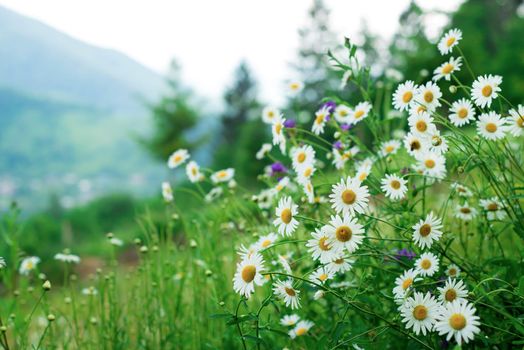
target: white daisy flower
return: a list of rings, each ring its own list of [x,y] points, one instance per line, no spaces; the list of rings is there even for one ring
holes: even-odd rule
[[[407,182],[406,180],[396,175],[392,174],[386,174],[385,177],[381,181],[381,189],[385,193],[387,197],[393,200],[399,200],[405,197],[407,190],[407,185],[406,187]]]
[[[473,83],[471,92],[472,98],[476,105],[482,108],[491,106],[492,100],[498,97],[498,93],[502,90],[499,87],[502,82],[502,77],[497,75],[494,76],[490,74],[478,77]]]
[[[464,197],[471,197],[473,194],[470,189],[463,185],[455,182],[455,183],[452,184],[451,187],[459,196]]]
[[[254,198],[258,205],[261,209],[268,209],[272,206],[273,199],[275,196],[275,192],[273,188],[269,188],[271,189],[267,189],[263,190],[256,196]]]
[[[357,104],[353,110],[350,116],[350,121],[352,124],[356,124],[367,117],[372,107],[370,103],[366,101]]]
[[[312,128],[312,132],[318,135],[322,134],[324,131],[324,127],[326,123],[326,120],[330,113],[329,112],[329,108],[328,106],[324,106],[319,110],[315,113],[315,117],[314,122]]]
[[[119,247],[123,246],[124,242],[120,239],[116,237],[112,237],[109,241],[109,242],[111,245]]]
[[[244,257],[237,265],[237,269],[233,279],[233,285],[235,292],[248,298],[254,292],[255,284],[260,286],[265,283],[262,273],[264,270],[264,261],[262,256],[257,251],[252,254]]]
[[[313,148],[309,145],[304,145],[304,146],[293,148],[291,151],[291,155],[293,167],[297,172],[307,166],[314,164],[315,160],[315,152]]]
[[[293,217],[298,214],[298,206],[292,202],[292,198],[288,196],[280,199],[277,207],[275,211],[277,217],[278,218],[274,220],[273,224],[278,227],[278,233],[283,236],[290,236],[296,229],[298,225],[298,221]]]
[[[206,194],[205,199],[206,202],[212,202],[218,198],[223,194],[223,190],[222,187],[216,187],[208,191],[210,192]]]
[[[284,119],[282,115],[278,115],[273,121],[272,126],[273,145],[279,145],[282,152],[283,153],[285,153],[285,148],[286,140],[284,134],[284,127],[285,117]]]
[[[419,89],[418,93],[415,97],[415,103],[426,107],[427,111],[430,112],[436,111],[434,110],[442,104],[439,100],[442,96],[441,90],[434,82],[428,81],[425,85],[421,85]]]
[[[323,264],[329,263],[335,258],[336,258],[341,251],[340,246],[334,247],[332,240],[332,236],[323,230],[317,229],[313,232],[311,234],[313,238],[308,240],[305,247],[309,247],[308,251],[312,256],[313,260],[319,260]]]
[[[358,146],[354,146],[347,150],[341,151],[337,149],[333,149],[333,163],[337,169],[342,169],[348,160],[352,159],[354,156],[360,152],[360,150]]]
[[[357,218],[349,216],[349,213],[344,213],[343,218],[337,215],[331,216],[330,222],[322,227],[322,231],[330,236],[330,241],[335,249],[339,252],[345,249],[350,253],[355,252],[364,239],[364,229],[362,225],[358,223]]]
[[[459,267],[458,266],[454,264],[450,264],[446,270],[446,275],[452,278],[455,278],[459,276],[461,271]]]
[[[455,126],[460,127],[471,122],[471,121],[475,119],[475,110],[470,100],[463,98],[459,100],[454,102],[453,103],[450,109],[450,113],[449,118],[451,123]]]
[[[283,300],[286,306],[292,309],[296,309],[300,308],[300,291],[294,288],[292,284],[292,280],[285,281],[276,281],[274,284],[273,292],[279,299]]]
[[[401,147],[401,143],[397,140],[390,140],[382,143],[380,147],[380,155],[384,157],[395,154],[399,149]]]
[[[413,81],[409,80],[399,85],[393,95],[393,102],[394,108],[400,111],[408,110],[410,104],[412,104],[414,97],[418,92],[418,87]]]
[[[420,258],[415,261],[415,266],[419,273],[423,277],[427,276],[431,277],[438,271],[439,267],[439,261],[437,257],[432,253],[428,252],[421,254]]]
[[[413,296],[408,298],[400,308],[402,318],[402,322],[406,323],[406,329],[412,329],[417,336],[421,333],[425,335],[433,330],[433,327],[439,314],[439,308],[440,306],[434,297],[428,292],[425,295],[419,292],[415,292]]]
[[[351,118],[352,112],[351,108],[345,105],[341,104],[339,104],[335,109],[334,113],[334,117],[336,121],[342,124],[348,124],[351,122]]]
[[[171,155],[168,159],[168,167],[172,169],[173,169],[184,163],[190,156],[187,150],[185,149],[180,149],[171,154]]]
[[[322,266],[318,268],[312,273],[311,273],[310,277],[312,281],[318,283],[323,284],[328,280],[332,279],[334,277],[334,273],[329,269],[325,266]]]
[[[313,296],[314,300],[317,300],[321,299],[325,296],[325,292],[322,290],[317,290],[314,294]]]
[[[352,70],[349,70],[345,71],[341,79],[339,89],[342,90],[346,87],[348,82],[351,77],[352,74]]]
[[[512,109],[509,111],[510,117],[507,121],[508,129],[508,130],[513,136],[518,137],[523,135],[524,133],[524,106],[522,105],[518,105],[517,111],[516,109]]]
[[[308,164],[310,165],[306,165],[300,169],[297,175],[297,181],[298,183],[303,185],[309,182],[314,173],[315,173],[316,169],[313,164]]]
[[[504,138],[507,130],[506,119],[500,117],[500,115],[495,112],[491,111],[492,112],[480,114],[477,124],[477,131],[479,135],[488,140],[496,140]]]
[[[265,249],[270,247],[277,241],[278,237],[275,233],[268,233],[270,234],[260,237],[256,244],[255,244],[259,251],[260,250]]]
[[[271,150],[272,148],[272,144],[268,143],[263,143],[259,151],[257,151],[256,155],[256,159],[259,160],[263,159]]]
[[[356,178],[360,181],[362,182],[367,179],[367,178],[371,172],[372,166],[373,165],[366,162],[363,162],[357,166],[355,177]]]
[[[478,212],[475,208],[470,206],[466,201],[463,205],[457,204],[455,213],[454,215],[455,217],[465,221],[470,221],[477,216]]]
[[[411,104],[409,110],[409,116],[415,116],[424,113],[428,113],[428,108],[425,106],[415,102]]]
[[[462,280],[456,279],[448,278],[444,286],[442,287],[438,287],[439,297],[440,302],[444,304],[450,302],[457,300],[464,301],[468,294],[468,292]]]
[[[59,253],[55,254],[54,259],[60,261],[67,263],[74,263],[78,264],[80,261],[80,257],[76,255],[70,253],[66,251],[63,253]]]
[[[314,326],[313,322],[306,320],[302,320],[304,321],[299,321],[295,328],[293,330],[289,331],[289,336],[293,339],[294,339],[299,336],[303,336],[308,333],[310,329]]]
[[[448,145],[445,137],[440,135],[440,130],[439,132],[436,128],[433,132],[428,135],[429,142],[430,140],[429,147],[429,151],[437,153],[442,155],[448,151]]]
[[[351,270],[352,267],[355,261],[356,260],[348,258],[341,256],[339,256],[331,261],[325,266],[329,269],[334,273],[343,273]]]
[[[291,81],[288,86],[289,92],[293,95],[295,95],[302,91],[304,87],[304,84],[300,81]]]
[[[416,269],[410,269],[405,271],[402,275],[396,278],[395,282],[395,286],[393,290],[393,293],[396,300],[400,300],[404,299],[412,288],[414,283],[422,279],[418,277],[419,273]]]
[[[169,182],[162,182],[161,186],[162,190],[162,194],[164,201],[168,203],[173,201],[174,197],[173,196],[173,192],[171,186]]]
[[[504,205],[497,197],[493,197],[489,199],[481,199],[479,202],[480,206],[486,211],[487,219],[490,220],[501,220],[505,218],[507,214],[504,209]]]
[[[435,69],[434,72],[433,80],[437,81],[443,78],[448,81],[451,79],[451,74],[452,74],[457,71],[460,71],[460,68],[462,64],[461,61],[461,57],[455,58],[451,57],[449,61],[444,63],[440,66]]]
[[[413,231],[413,239],[416,244],[423,249],[426,248],[430,248],[434,242],[438,241],[441,237],[443,233],[442,230],[443,227],[441,219],[437,217],[431,211],[424,220],[420,220],[417,224],[412,227]]]
[[[200,172],[200,168],[198,164],[194,161],[190,161],[186,166],[186,174],[190,182],[195,183],[203,180],[204,178],[203,174]]]
[[[286,272],[287,274],[291,274],[292,272],[290,264],[290,260],[292,256],[292,253],[288,253],[284,255],[278,255],[278,262]]]
[[[418,162],[417,165],[418,169],[425,175],[433,178],[440,179],[444,178],[446,174],[445,157],[442,155],[435,152],[427,151],[418,154],[416,158]]]
[[[429,146],[428,147],[428,142],[426,138],[422,137],[417,133],[409,132],[405,137],[403,141],[405,148],[409,154],[415,157],[419,154],[423,152],[428,150]]]
[[[315,197],[314,188],[311,181],[308,181],[303,184],[303,190],[307,197],[308,203],[314,203],[315,201]]]
[[[22,275],[27,275],[31,272],[36,269],[37,265],[41,262],[40,258],[35,256],[30,256],[32,257],[27,257],[23,259],[20,265],[19,272]]]
[[[281,318],[280,323],[281,325],[290,327],[295,325],[299,322],[300,318],[299,316],[295,314],[290,314],[292,315],[286,315]]]
[[[451,338],[455,338],[456,342],[461,345],[463,340],[466,344],[475,337],[473,336],[481,331],[477,326],[480,326],[479,317],[475,315],[476,309],[466,301],[457,300],[453,302],[445,304],[441,311],[434,328],[440,336],[441,335],[447,334],[446,339],[448,342]]]
[[[89,286],[91,287],[83,288],[81,292],[83,295],[90,296],[94,296],[98,294],[98,290],[93,286]]]
[[[436,131],[436,127],[433,121],[433,117],[430,116],[429,113],[424,112],[420,113],[411,115],[408,119],[408,123],[410,127],[410,131],[413,133],[423,137],[435,132]]]
[[[227,168],[229,169],[223,169],[216,172],[211,175],[211,179],[213,183],[221,183],[230,181],[234,177],[235,171],[235,169],[231,168]]]
[[[329,196],[334,210],[338,213],[349,214],[353,215],[356,213],[363,213],[368,205],[369,198],[368,186],[361,186],[361,181],[355,178],[348,176],[346,180],[342,178],[340,182],[332,186],[332,192]]]
[[[274,189],[276,193],[280,192],[281,191],[287,187],[289,186],[290,181],[289,177],[286,176],[279,180],[277,184]]]
[[[460,30],[456,29],[451,29],[442,37],[438,44],[438,48],[442,56],[443,55],[453,52],[452,51],[454,46],[458,45],[459,42],[462,38],[462,33]]]
[[[262,114],[262,118],[263,122],[268,124],[272,124],[274,119],[276,117],[281,115],[280,111],[276,108],[272,106],[267,106],[263,109]]]

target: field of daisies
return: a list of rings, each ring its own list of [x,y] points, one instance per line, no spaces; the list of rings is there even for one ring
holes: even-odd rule
[[[251,159],[266,164],[266,172],[251,181],[262,183],[265,189],[253,194],[235,181],[235,169],[210,170],[199,166],[185,149],[176,150],[167,161],[169,168],[183,168],[193,188],[180,188],[167,182],[162,184],[166,223],[183,228],[185,237],[175,241],[150,221],[146,213],[139,218],[147,239],[135,241],[140,263],[135,267],[119,266],[116,255],[86,281],[78,280],[72,268],[81,258],[67,250],[54,256],[64,267],[65,285],[58,288],[39,269],[39,257],[21,257],[16,242],[22,238],[14,221],[10,230],[11,261],[21,262],[13,266],[0,259],[6,298],[0,308],[0,343],[4,349],[396,349],[520,348],[524,347],[524,264],[522,259],[524,238],[524,105],[513,106],[504,96],[504,77],[472,71],[460,47],[463,33],[456,28],[444,34],[437,46],[443,61],[425,81],[407,80],[398,84],[374,83],[369,68],[360,64],[355,46],[347,39],[343,53],[329,54],[330,64],[342,75],[342,88],[354,86],[361,102],[353,106],[333,95],[318,101],[319,109],[308,111],[284,110],[269,106],[259,112],[273,139],[260,140],[260,149]],[[293,97],[302,94],[302,83],[296,80],[289,85]],[[116,252],[122,241],[110,232],[107,243]],[[309,122],[298,122],[292,117],[300,112],[311,115]],[[458,80],[457,71],[467,72],[469,79]]]

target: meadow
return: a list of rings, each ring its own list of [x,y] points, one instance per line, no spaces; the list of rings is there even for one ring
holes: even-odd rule
[[[280,109],[269,105],[258,112],[272,138],[256,140],[261,149],[248,161],[263,163],[265,171],[249,181],[261,185],[247,188],[235,179],[235,168],[207,169],[197,164],[186,149],[175,150],[166,161],[178,181],[160,183],[165,204],[161,216],[144,209],[132,223],[140,232],[135,239],[122,240],[118,232],[107,234],[104,248],[110,257],[90,276],[80,279],[75,267],[82,258],[73,247],[54,256],[64,275],[52,278],[39,269],[40,257],[24,255],[20,247],[25,232],[14,214],[4,216],[1,231],[9,252],[0,262],[4,297],[0,306],[0,343],[4,349],[354,349],[521,348],[524,344],[524,290],[523,263],[524,217],[524,172],[523,161],[524,105],[513,106],[505,96],[504,76],[473,71],[460,46],[469,34],[456,29],[445,32],[436,47],[442,62],[416,81],[403,79],[402,73],[392,70],[378,82],[359,58],[359,48],[346,38],[343,51],[328,54],[330,65],[341,77],[341,91],[351,88],[359,102],[353,104],[336,95],[323,97],[315,110]],[[296,99],[302,92],[302,81],[289,82],[289,100]],[[120,257],[125,248],[136,255],[136,262],[125,264]]]

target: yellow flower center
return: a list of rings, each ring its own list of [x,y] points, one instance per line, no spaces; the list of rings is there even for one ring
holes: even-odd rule
[[[455,276],[457,274],[457,270],[455,268],[451,268],[450,270],[449,268],[448,274],[451,276]]]
[[[416,129],[420,132],[425,132],[427,129],[427,123],[425,121],[421,120],[416,123]]]
[[[385,147],[385,151],[386,153],[390,153],[394,151],[395,148],[393,147],[395,146],[389,145]]]
[[[298,90],[300,86],[298,83],[291,83],[290,86],[291,90]]]
[[[306,154],[304,152],[300,152],[302,153],[299,153],[297,157],[297,161],[300,163],[303,163],[304,162],[306,158]]]
[[[434,97],[433,93],[430,91],[426,91],[423,96],[425,102],[427,103],[431,103],[433,101]]]
[[[367,177],[368,174],[366,172],[362,172],[359,176],[359,180],[362,181],[364,181]]]
[[[420,105],[419,105],[417,109],[417,114],[419,114],[423,112],[426,112],[427,110],[426,106]]]
[[[420,141],[416,140],[411,143],[410,147],[412,151],[417,150],[419,150],[421,147]]]
[[[283,223],[288,224],[291,222],[292,218],[292,213],[290,209],[288,208],[284,208],[281,213],[281,219]]]
[[[419,232],[422,237],[427,237],[431,232],[431,226],[428,224],[424,224],[420,227]]]
[[[422,259],[421,266],[424,270],[428,270],[431,266],[431,261],[428,259],[424,259],[423,261]]]
[[[349,241],[352,237],[352,230],[347,226],[341,226],[336,229],[336,236],[337,240],[341,242],[345,242]]]
[[[253,265],[247,265],[242,269],[241,276],[244,281],[244,282],[249,283],[253,281],[255,277],[256,273],[256,267]]]
[[[453,289],[449,289],[445,294],[445,300],[449,302],[451,302],[457,298],[457,294],[455,290]]]
[[[292,288],[285,287],[284,289],[287,295],[288,295],[292,297],[296,296],[296,293],[294,289]]]
[[[447,64],[443,66],[442,70],[442,74],[446,74],[445,75],[449,74],[454,70],[454,66],[450,63],[447,63]]]
[[[317,123],[315,124],[320,124],[324,121],[325,117],[323,114],[321,114],[317,116],[315,122]]]
[[[331,248],[326,242],[328,238],[324,236],[319,239],[318,244],[319,248],[324,251],[329,251]]]
[[[355,112],[354,117],[356,119],[358,119],[364,115],[364,111],[360,110],[359,110]]]
[[[267,239],[263,241],[261,245],[263,245],[261,246],[265,248],[268,247],[272,242],[272,241],[268,239]]]
[[[447,47],[450,47],[455,41],[456,40],[455,37],[451,37],[447,39],[446,44]]]
[[[282,129],[282,125],[281,123],[277,123],[275,126],[275,128],[276,134],[280,134]]]
[[[397,190],[401,187],[401,183],[397,180],[392,180],[390,184],[393,189]]]
[[[341,264],[345,261],[344,260],[343,258],[340,258],[333,261],[335,264]]]
[[[194,166],[191,170],[192,175],[195,176],[197,175],[197,170]]]
[[[295,332],[297,336],[301,336],[305,334],[306,332],[307,334],[307,329],[305,328],[298,328]]]
[[[524,116],[519,116],[517,120],[516,121],[517,125],[522,128],[524,127]]]
[[[436,164],[435,161],[431,159],[427,159],[424,163],[426,167],[431,169],[435,167]]]
[[[427,318],[428,310],[424,305],[418,305],[414,308],[413,313],[413,317],[417,320],[421,321]]]
[[[326,280],[327,280],[328,276],[328,275],[324,273],[319,276],[319,280],[323,282]]]
[[[409,103],[413,97],[413,93],[410,91],[408,91],[404,93],[402,97],[402,101],[405,103]]]
[[[340,110],[339,114],[340,114],[341,117],[344,117],[348,115],[348,112],[345,110]]]
[[[28,270],[32,270],[34,266],[33,262],[32,261],[28,261],[26,264],[26,269]]]
[[[174,160],[176,163],[180,162],[182,160],[182,156],[180,155],[175,155]]]
[[[354,204],[356,200],[356,196],[355,192],[349,189],[345,190],[344,190],[341,195],[342,202],[348,205]]]
[[[274,117],[274,112],[273,111],[269,111],[268,114],[268,116],[270,119]]]
[[[493,202],[487,205],[487,210],[490,211],[497,211],[498,209],[498,204]]]
[[[485,127],[486,131],[489,131],[487,132],[493,133],[497,131],[497,125],[494,123],[489,122],[491,123],[487,123]]]
[[[402,288],[405,290],[406,290],[412,285],[413,281],[413,279],[412,278],[408,278],[404,280],[402,284]]]
[[[453,329],[458,331],[461,330],[466,327],[467,322],[465,317],[461,314],[457,313],[453,314],[452,314],[449,319],[449,324]]]
[[[304,174],[303,172],[304,177],[310,177],[312,173],[313,169],[312,171],[312,168],[308,167],[304,172]]]
[[[467,207],[462,207],[461,209],[460,207],[460,212],[465,214],[469,214],[471,213],[471,209]]]
[[[468,116],[468,112],[467,108],[460,108],[457,113],[458,117],[462,119],[466,118]]]
[[[484,97],[490,97],[493,91],[492,87],[489,85],[487,85],[482,88],[481,92]]]

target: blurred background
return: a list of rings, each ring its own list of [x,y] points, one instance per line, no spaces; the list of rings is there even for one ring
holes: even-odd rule
[[[456,26],[465,33],[461,45],[466,57],[474,57],[473,69],[477,74],[496,73],[504,76],[504,85],[516,87],[504,94],[515,104],[521,103],[524,92],[524,4],[518,0],[334,1],[308,0],[249,2],[240,0],[208,1],[134,1],[0,0],[0,209],[3,214],[2,229],[6,231],[15,220],[24,226],[24,251],[46,258],[68,246],[78,253],[96,256],[108,252],[100,243],[110,230],[129,242],[141,232],[135,216],[147,210],[153,218],[165,215],[160,193],[160,182],[167,180],[184,187],[183,169],[179,174],[167,170],[166,159],[176,148],[188,148],[198,163],[211,168],[235,167],[238,181],[248,187],[257,187],[252,180],[264,167],[253,159],[262,142],[268,139],[268,128],[261,126],[260,115],[263,106],[288,107],[287,84],[295,79],[304,82],[305,88],[299,99],[293,99],[293,110],[306,110],[310,113],[290,117],[308,119],[319,106],[322,99],[339,93],[341,73],[331,69],[326,56],[328,48],[336,52],[347,37],[361,46],[360,56],[378,82],[385,75],[402,73],[399,79],[426,80],[427,71],[442,63],[435,44],[443,30]],[[351,101],[351,91],[345,91],[343,97]]]

